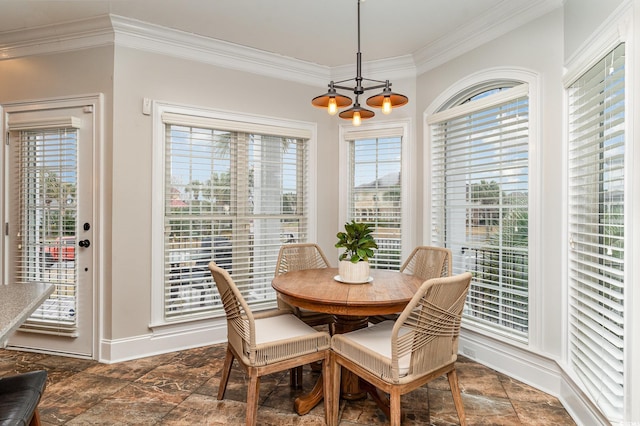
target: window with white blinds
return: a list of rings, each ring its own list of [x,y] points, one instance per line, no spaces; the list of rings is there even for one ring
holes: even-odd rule
[[[308,141],[310,133],[304,130],[168,113],[162,116],[165,131],[164,166],[164,238],[163,309],[165,322],[222,313],[223,309],[207,266],[211,260],[229,271],[246,300],[255,307],[273,303],[275,295],[271,285],[279,249],[283,243],[304,242],[308,237]]]
[[[33,331],[60,335],[75,336],[77,332],[77,290],[76,245],[77,132],[71,121],[67,122],[57,124],[61,128],[55,128],[52,122],[42,126],[31,123],[27,126],[11,125],[10,130],[19,130],[17,143],[13,147],[18,150],[17,178],[15,192],[18,196],[18,209],[17,238],[15,278],[18,283],[47,282],[55,285],[55,291],[21,326],[21,331]]]
[[[353,132],[348,135],[348,162],[349,166],[348,187],[347,221],[354,220],[373,224],[374,234],[378,247],[374,257],[369,259],[372,269],[399,269],[402,263],[403,189],[402,184],[402,129],[387,129],[374,132]]]
[[[625,283],[624,279],[625,163],[625,45],[620,44],[568,87],[569,129],[568,170],[568,215],[569,245],[568,249],[569,311],[569,357],[571,366],[583,382],[594,403],[614,422],[622,420],[624,395],[624,303]]]
[[[428,121],[431,133],[431,210],[432,244],[451,248],[453,255],[454,274],[469,271],[474,273],[464,312],[466,320],[485,329],[523,341],[528,339],[529,317],[528,243],[529,185],[529,117],[528,84],[521,84],[514,87],[497,87],[465,99],[457,105],[435,114]]]

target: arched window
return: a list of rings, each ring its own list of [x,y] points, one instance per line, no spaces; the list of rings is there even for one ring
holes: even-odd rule
[[[466,88],[442,104],[436,113],[428,118],[430,138],[431,178],[431,244],[450,248],[453,254],[454,272],[471,271],[474,276],[466,304],[465,313],[468,323],[523,341],[528,341],[529,323],[529,87],[527,83],[514,80],[491,80]]]

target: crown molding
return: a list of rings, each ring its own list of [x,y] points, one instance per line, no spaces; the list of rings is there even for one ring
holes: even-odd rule
[[[450,36],[440,38],[417,51],[413,55],[416,64],[417,76],[468,52],[558,8],[562,7],[564,0],[532,0],[524,11],[520,3],[504,1],[482,15]]]
[[[92,18],[21,30],[5,32],[0,32],[0,60],[13,59],[21,57],[59,53],[109,45],[113,45],[114,39],[114,32],[108,15]]]
[[[105,15],[97,17],[16,31],[0,32],[0,60],[29,56],[52,54],[105,46],[125,47],[206,63],[217,66],[320,87],[324,87],[331,80],[338,81],[353,78],[355,74],[355,64],[333,67],[324,66],[252,48],[152,24],[116,15]],[[526,10],[519,10],[513,2],[505,1],[450,37],[441,38],[410,55],[362,63],[362,73],[371,79],[392,79],[413,78],[508,32],[562,5],[564,0],[534,0]]]
[[[206,63],[218,66],[291,81],[320,86],[324,86],[330,78],[331,68],[251,48],[147,23],[116,15],[104,15],[98,17],[8,32],[0,32],[0,60],[14,59],[22,57],[53,54],[105,46],[113,46],[126,47]]]
[[[110,45],[135,49],[209,64],[217,66],[320,87],[324,87],[332,78],[337,79],[342,75],[348,75],[345,79],[354,76],[350,66],[332,68],[252,48],[152,24],[116,15],[105,15],[97,17],[16,31],[0,33],[0,60],[12,59],[29,56],[53,54]],[[411,56],[394,58],[363,63],[363,69],[372,76],[388,73],[387,78],[411,77],[415,76],[415,67]]]
[[[111,15],[116,45],[210,64],[222,67],[306,84],[319,85],[325,85],[330,72],[330,68],[252,48],[155,25],[119,16]]]

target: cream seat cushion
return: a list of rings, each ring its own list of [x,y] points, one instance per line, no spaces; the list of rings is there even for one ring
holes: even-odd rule
[[[391,365],[391,336],[395,321],[384,321],[377,324],[340,335],[339,338],[348,340],[373,352],[377,353],[388,360],[388,364]],[[409,371],[411,354],[409,353],[399,358],[398,362],[399,376],[403,377],[407,375]],[[409,328],[404,327],[399,330],[399,337],[411,331]]]
[[[317,333],[318,331],[309,326],[292,314],[287,314],[257,319],[255,321],[255,327],[256,345],[295,338]]]

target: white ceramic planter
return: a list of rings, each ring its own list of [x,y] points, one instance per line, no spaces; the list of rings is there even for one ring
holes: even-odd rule
[[[347,283],[364,283],[368,281],[370,276],[370,266],[369,262],[361,261],[356,263],[346,260],[344,260],[339,262],[339,270],[340,280]]]

